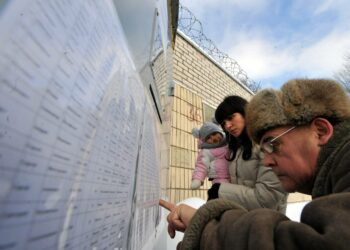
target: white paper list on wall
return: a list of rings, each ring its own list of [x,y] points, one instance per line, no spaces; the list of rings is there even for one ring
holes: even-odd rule
[[[156,228],[159,222],[160,215],[158,209],[156,209],[160,198],[160,188],[159,175],[160,171],[159,166],[160,166],[159,149],[156,142],[157,134],[157,124],[153,112],[150,108],[151,105],[146,105],[144,113],[145,114],[142,128],[140,148],[138,160],[137,177],[135,188],[133,218],[130,230],[131,230],[130,245],[131,249],[142,249],[143,246],[150,241],[154,240],[154,228]]]
[[[0,29],[2,36],[0,43],[0,227],[0,249],[125,249],[129,243],[129,229],[132,224],[132,211],[143,213],[143,208],[134,208],[133,201],[138,159],[145,105],[149,105],[143,85],[138,77],[127,50],[127,45],[112,1],[44,1],[34,0],[24,1],[9,1],[1,14]],[[152,187],[152,196],[143,196],[145,204],[151,205],[151,213],[156,214],[158,210],[155,202],[159,197],[157,174],[150,180],[145,181],[145,191]],[[148,162],[148,171],[157,171],[159,165]],[[145,139],[155,144],[156,131],[150,132],[153,138]],[[155,158],[156,151],[151,147],[148,157]],[[154,226],[143,228],[149,232],[154,231]],[[148,121],[156,119],[150,112]]]

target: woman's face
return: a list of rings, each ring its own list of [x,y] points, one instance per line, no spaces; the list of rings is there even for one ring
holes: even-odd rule
[[[237,138],[238,137],[240,136],[243,131],[245,127],[245,120],[243,116],[239,113],[233,113],[233,114],[223,121],[222,126],[224,129],[226,131],[233,136]]]

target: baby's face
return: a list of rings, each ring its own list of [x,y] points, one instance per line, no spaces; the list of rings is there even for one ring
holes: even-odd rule
[[[221,142],[221,141],[223,138],[222,134],[218,132],[215,132],[211,134],[206,138],[205,142],[209,144],[216,144],[220,142]]]

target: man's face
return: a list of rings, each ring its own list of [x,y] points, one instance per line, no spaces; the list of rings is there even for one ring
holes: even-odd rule
[[[301,127],[296,127],[272,142],[274,149],[272,153],[265,152],[264,161],[264,165],[271,167],[280,180],[284,189],[288,192],[303,191],[305,192],[305,187],[309,186],[313,178],[320,149],[317,140],[317,134],[308,126],[303,126]],[[266,132],[262,138],[261,142],[269,141],[287,131],[292,126],[286,126],[273,129]]]

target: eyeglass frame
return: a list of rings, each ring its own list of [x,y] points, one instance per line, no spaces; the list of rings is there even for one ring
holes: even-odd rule
[[[263,153],[266,153],[271,154],[277,151],[274,148],[273,142],[275,141],[284,135],[296,128],[298,126],[293,126],[285,131],[279,135],[268,140],[260,143],[260,148]],[[266,148],[268,149],[272,149],[270,150],[266,150]]]

